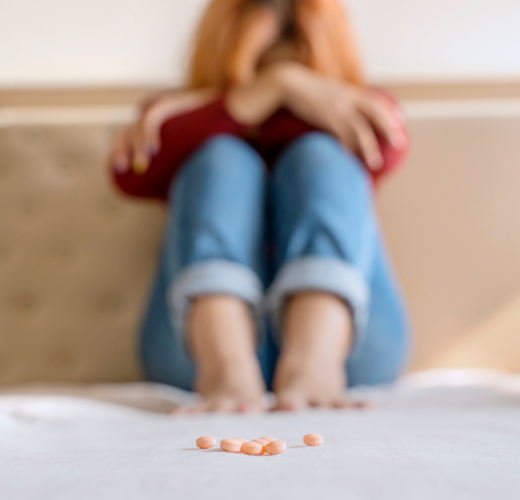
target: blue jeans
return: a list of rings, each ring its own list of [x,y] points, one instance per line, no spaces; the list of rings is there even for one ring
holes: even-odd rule
[[[373,205],[373,194],[369,177],[358,159],[328,134],[315,132],[303,136],[290,144],[277,160],[273,173],[269,174],[261,157],[247,142],[233,136],[219,135],[207,141],[184,165],[170,191],[167,223],[161,260],[141,335],[141,357],[148,380],[169,384],[188,390],[192,389],[196,368],[185,341],[185,320],[192,298],[211,293],[229,294],[240,298],[249,304],[258,319],[259,329],[258,357],[268,388],[270,386],[280,343],[280,319],[286,299],[299,291],[314,290],[329,292],[343,298],[350,308],[354,325],[354,344],[346,365],[350,385],[392,382],[403,368],[408,353],[408,324],[402,300],[382,242]]]

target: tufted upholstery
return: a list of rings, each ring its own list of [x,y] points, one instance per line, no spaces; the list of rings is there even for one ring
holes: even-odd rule
[[[135,331],[151,277],[163,220],[163,210],[155,203],[133,203],[117,195],[111,187],[105,171],[105,155],[113,130],[107,126],[64,126],[60,127],[16,127],[0,130],[0,383],[8,383],[40,380],[71,381],[132,380],[140,377],[135,358]]]
[[[108,125],[40,126],[16,126],[0,129],[0,384],[40,381],[110,381],[133,380],[140,378],[135,349],[139,321],[152,276],[164,215],[158,203],[123,199],[111,186],[105,170],[105,156],[114,128]],[[464,119],[411,119],[413,151],[407,169],[383,187],[378,200],[382,221],[410,305],[416,334],[413,368],[425,367],[454,341],[520,291],[520,232],[518,228],[520,171],[518,167],[520,116]],[[485,367],[501,368],[501,353],[518,351],[517,364],[510,362],[507,368],[520,371],[520,336],[509,335],[505,341],[493,335],[489,336],[495,353],[492,364]],[[451,365],[456,365],[461,359],[457,353]]]

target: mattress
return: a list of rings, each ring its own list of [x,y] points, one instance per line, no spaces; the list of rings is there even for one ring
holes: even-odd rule
[[[409,376],[393,386],[377,388],[359,388],[352,392],[354,397],[372,401],[375,408],[365,411],[312,410],[300,413],[269,413],[261,415],[211,415],[173,417],[167,412],[174,406],[193,399],[193,395],[161,385],[144,383],[82,387],[61,387],[5,391],[0,396],[0,499],[5,500],[203,499],[385,499],[392,500],[421,499],[520,499],[520,376],[478,371],[430,371]],[[282,455],[257,457],[226,453],[219,449],[200,450],[195,447],[196,438],[207,434],[222,438],[240,436],[250,439],[271,435],[287,442],[288,448]],[[312,431],[325,436],[325,444],[318,447],[304,446],[302,436]]]

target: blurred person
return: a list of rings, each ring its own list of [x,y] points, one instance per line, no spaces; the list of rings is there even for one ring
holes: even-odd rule
[[[383,243],[373,205],[373,185],[396,167],[408,146],[404,120],[395,102],[387,95],[366,86],[348,22],[339,0],[212,0],[198,29],[187,88],[154,94],[142,107],[139,119],[119,134],[110,157],[114,181],[128,195],[164,199],[168,211],[161,257],[140,340],[141,357],[148,380],[200,392],[201,402],[183,412],[265,410],[265,388],[274,389],[277,410],[296,410],[312,406],[341,408],[362,405],[346,398],[347,385],[387,383],[397,378],[407,358],[408,330],[405,308]]]

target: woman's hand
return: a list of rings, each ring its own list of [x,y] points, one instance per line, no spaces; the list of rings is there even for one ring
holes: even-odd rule
[[[151,100],[149,104],[143,107],[140,115],[136,122],[125,127],[117,136],[114,142],[110,156],[111,165],[119,172],[125,172],[131,168],[137,173],[144,173],[147,169],[151,159],[160,149],[160,130],[163,123],[168,119],[176,115],[193,110],[205,104],[215,97],[216,93],[210,90],[202,90],[198,91],[174,91],[163,94]]]
[[[284,88],[284,103],[293,113],[309,123],[330,132],[361,157],[370,169],[379,170],[384,164],[378,139],[378,135],[397,148],[401,147],[407,139],[403,129],[403,119],[390,104],[390,100],[372,90],[359,88],[342,82],[326,78],[299,64],[288,64],[278,72],[278,77]]]

